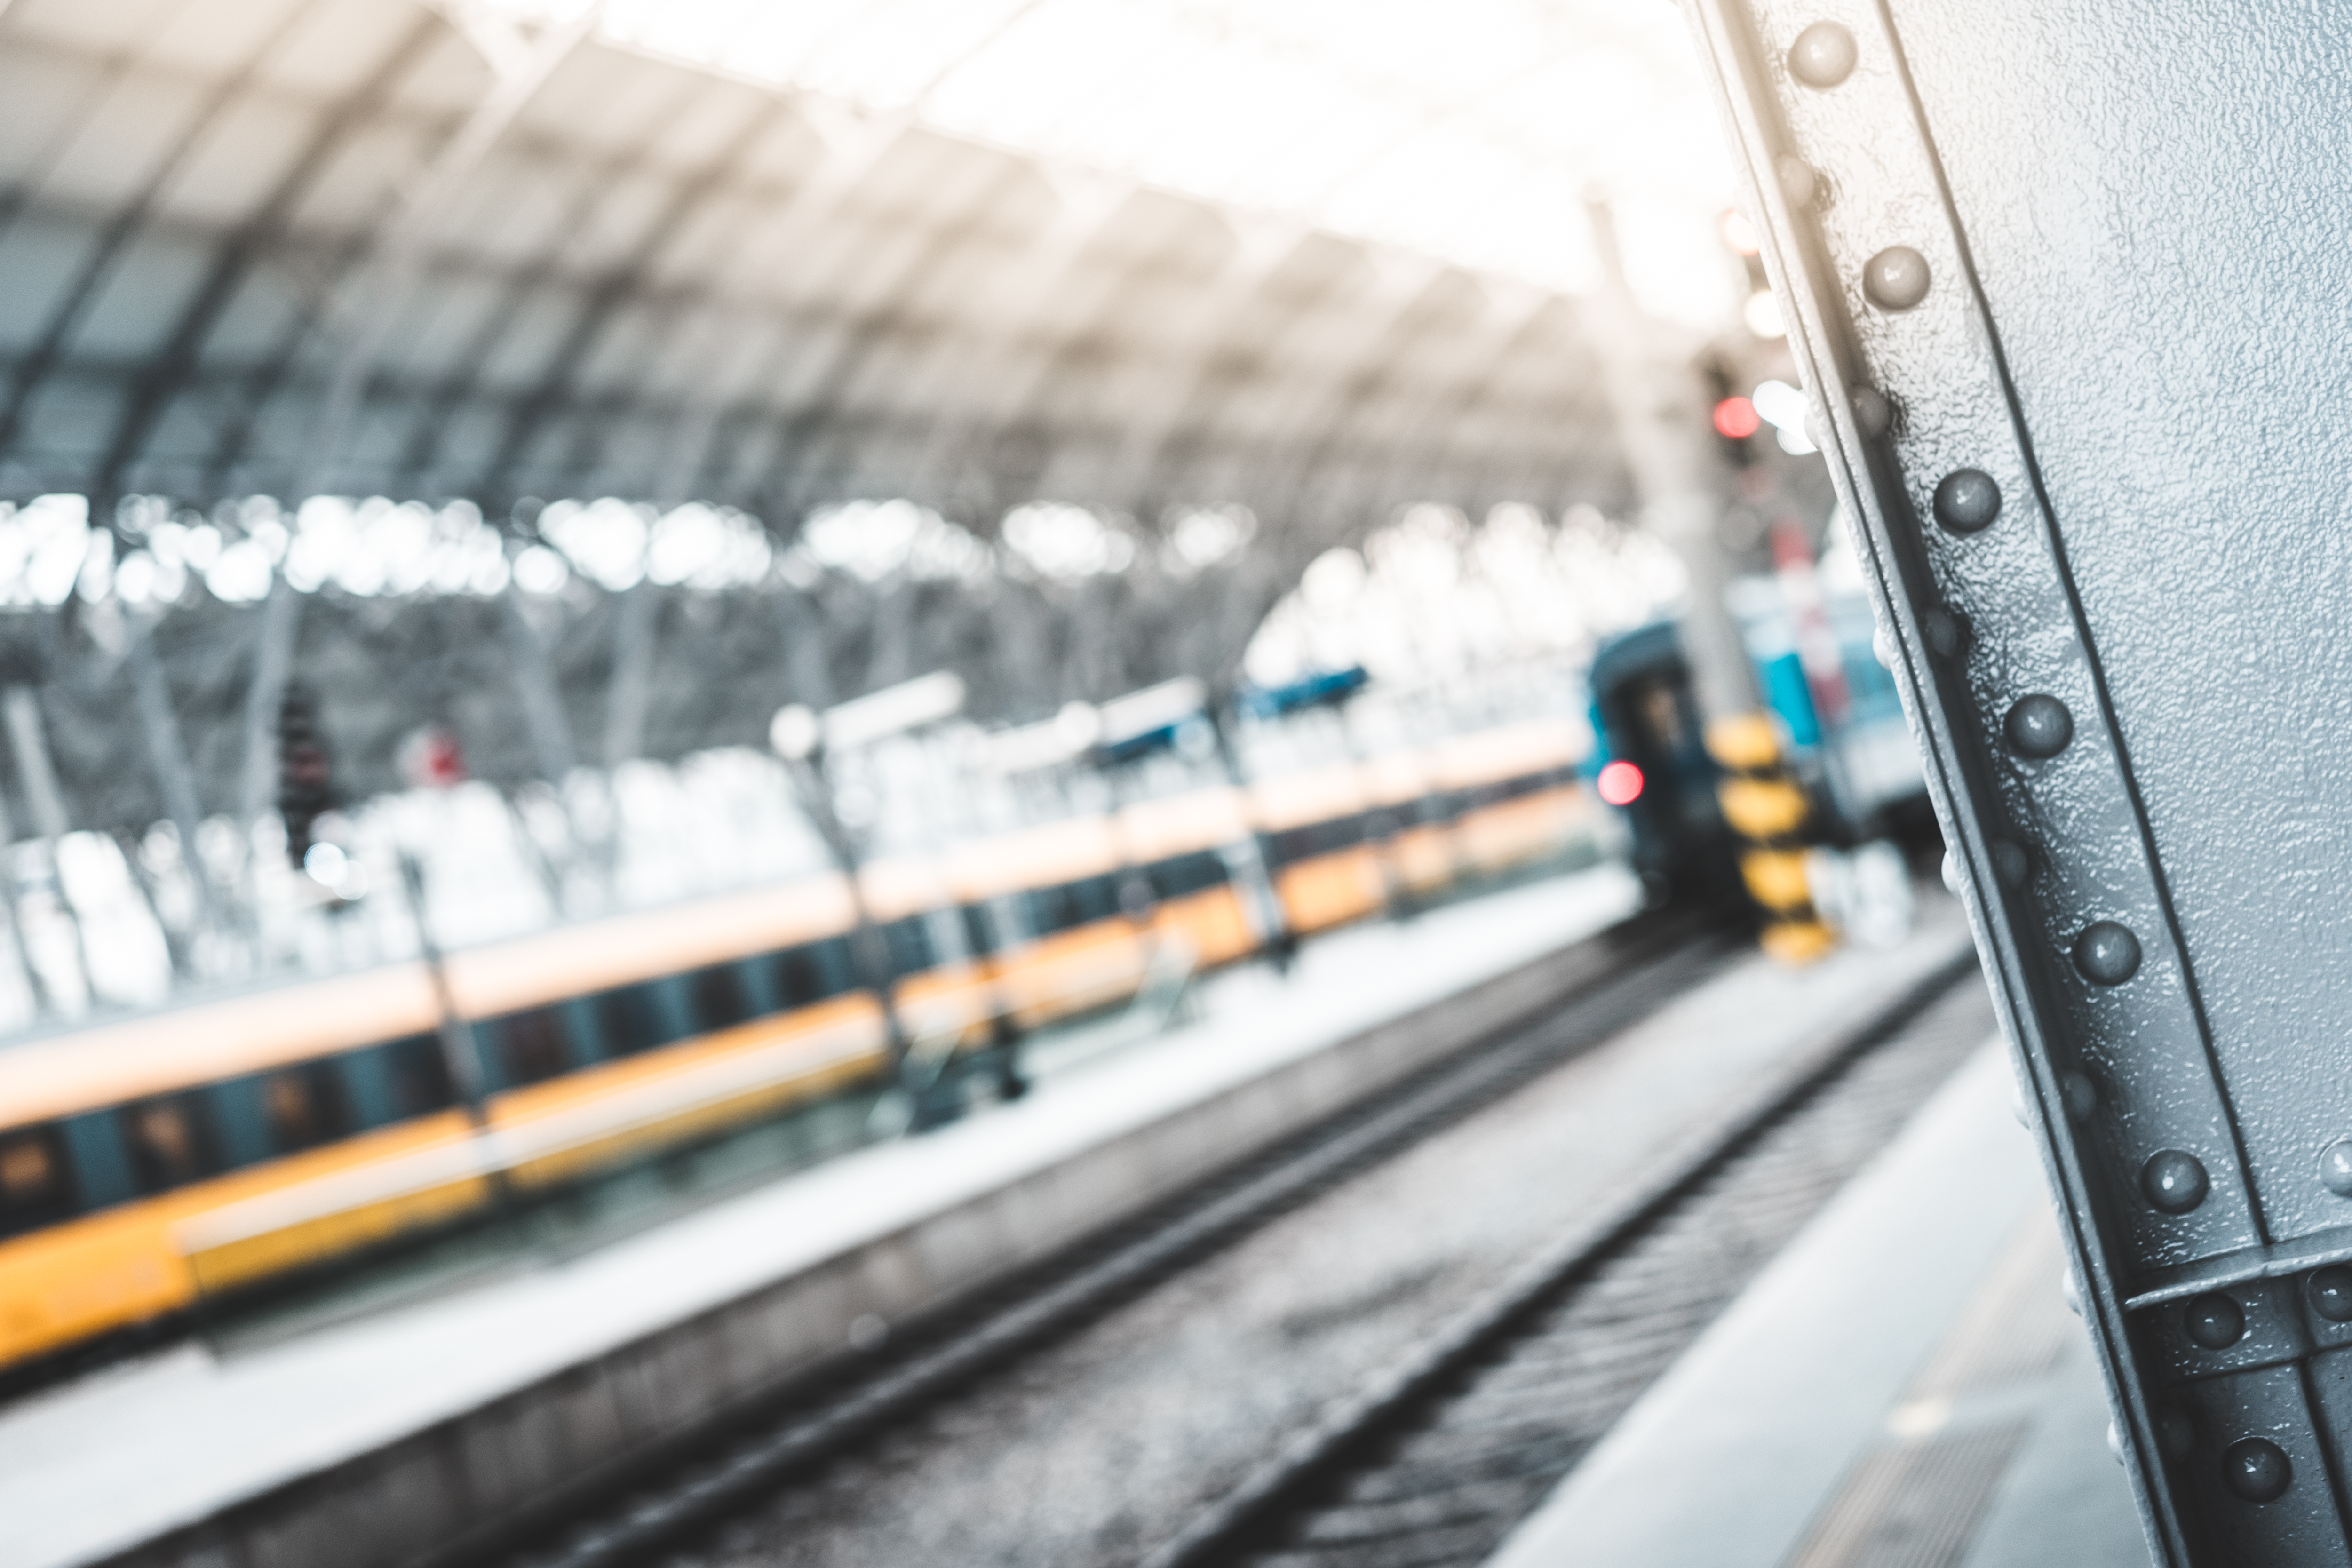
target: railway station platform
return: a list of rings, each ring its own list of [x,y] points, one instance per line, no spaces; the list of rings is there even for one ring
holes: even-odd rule
[[[1210,975],[1199,984],[1190,1023],[1122,1049],[1096,1036],[1041,1043],[1039,1090],[929,1135],[878,1143],[593,1251],[517,1258],[504,1272],[372,1313],[259,1342],[189,1342],[0,1409],[0,1568],[65,1568],[136,1554],[140,1563],[200,1560],[209,1528],[237,1509],[259,1510],[247,1561],[335,1561],[332,1542],[383,1530],[385,1508],[451,1517],[428,1531],[443,1542],[465,1535],[467,1508],[493,1516],[565,1475],[884,1336],[890,1322],[1004,1267],[1042,1255],[1175,1185],[1340,1107],[1368,1081],[1405,1073],[1446,1045],[1433,1008],[1456,1037],[1542,1004],[1529,969],[1624,918],[1640,900],[1631,876],[1606,865],[1315,939],[1284,978],[1260,964]]]
[[[2005,1047],[1990,1040],[1916,1118],[1901,1138],[1824,1210],[1487,1562],[1487,1568],[2139,1568],[2149,1562],[2125,1476],[2106,1445],[2108,1410],[2087,1335],[2064,1304],[2060,1239],[2030,1136],[2016,1123]]]
[[[1309,945],[1286,980],[1247,968],[1208,978],[1193,1021],[1139,1046],[1067,1047],[1035,1094],[929,1135],[877,1144],[595,1250],[519,1258],[503,1275],[271,1341],[192,1342],[0,1411],[0,1568],[403,1561],[480,1547],[520,1513],[561,1516],[624,1455],[706,1428],[712,1416],[887,1338],[892,1324],[1336,1110],[1458,1044],[1547,1006],[1576,963],[1604,970],[1624,960],[1583,942],[1633,907],[1631,881],[1606,867],[1333,935]],[[1827,1025],[1950,963],[1968,943],[1956,904],[1932,900],[1913,941],[1890,952],[1848,952],[1801,974],[1740,953],[1608,1045],[1581,1159],[1598,1202],[1742,1089],[1817,1044]],[[1970,1202],[2015,1206],[2038,1182],[2023,1139],[1999,1110],[2011,1159]]]

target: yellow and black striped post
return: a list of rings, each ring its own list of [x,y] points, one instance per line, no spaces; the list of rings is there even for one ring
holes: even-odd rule
[[[1811,805],[1806,792],[1785,766],[1778,731],[1766,712],[1753,710],[1708,721],[1705,734],[1707,751],[1725,774],[1718,785],[1718,800],[1725,820],[1741,838],[1740,865],[1743,883],[1766,917],[1759,942],[1767,953],[1782,962],[1803,964],[1822,957],[1837,941],[1812,904],[1807,871]]]

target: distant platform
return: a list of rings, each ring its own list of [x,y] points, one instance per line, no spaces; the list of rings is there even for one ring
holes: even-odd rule
[[[1998,1041],[1976,1055],[1888,1151],[1835,1200],[1488,1562],[1487,1568],[2146,1568],[2149,1559],[2125,1475],[2106,1447],[2108,1409],[2086,1332],[2062,1300],[2063,1254],[2033,1147],[2011,1113],[2010,1068]]]

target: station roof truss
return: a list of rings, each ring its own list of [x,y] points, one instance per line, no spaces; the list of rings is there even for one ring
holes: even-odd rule
[[[1244,503],[1277,526],[1348,538],[1412,501],[1615,504],[1625,487],[1591,351],[1567,291],[944,131],[917,116],[652,55],[578,19],[389,0],[16,0],[0,26],[0,497],[84,493],[97,516],[134,493],[198,506],[245,495],[471,499],[494,519],[528,496],[732,504],[783,530],[829,502],[903,496],[985,530],[1009,507],[1045,497],[1150,521],[1179,506]]]

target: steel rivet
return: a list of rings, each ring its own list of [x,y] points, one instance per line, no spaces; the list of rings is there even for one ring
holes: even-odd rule
[[[2021,846],[2010,840],[1997,838],[1990,841],[1990,849],[1996,875],[2004,885],[2013,889],[2022,887],[2031,877],[2032,865],[2029,853]]]
[[[1948,890],[1957,896],[1964,890],[1964,874],[1958,860],[1954,853],[1948,849],[1942,858],[1940,865],[1941,880]]]
[[[1933,510],[1937,521],[1949,532],[1959,535],[1972,534],[1990,525],[1998,516],[2001,502],[2000,489],[1991,477],[1979,469],[1961,468],[1940,480],[1933,495]]]
[[[1812,207],[1822,195],[1821,182],[1814,170],[1801,160],[1791,155],[1782,155],[1777,162],[1776,167],[1784,198],[1791,208],[1801,210]]]
[[[2135,933],[2117,921],[2101,921],[2084,929],[2073,945],[2072,957],[2077,970],[2086,979],[2100,986],[2116,986],[2126,982],[2135,974],[2141,962],[2141,946]]]
[[[2287,1490],[2292,1479],[2292,1468],[2284,1452],[2274,1443],[2261,1437],[2248,1437],[2231,1445],[2223,1455],[2224,1477],[2231,1489],[2246,1501],[2260,1503],[2274,1500]]]
[[[2352,1140],[2336,1142],[2322,1152],[2319,1160],[2320,1176],[2324,1185],[2338,1195],[2352,1196]]]
[[[1965,618],[1941,607],[1930,607],[1920,611],[1919,622],[1924,640],[1931,652],[1938,658],[1956,658],[1964,652],[1970,639],[1970,629]]]
[[[2210,1184],[2205,1167],[2192,1155],[2176,1149],[2158,1152],[2147,1161],[2141,1173],[2141,1187],[2149,1203],[2161,1212],[2178,1215],[2194,1210],[2207,1195]]]
[[[1866,261],[1863,272],[1864,293],[1874,304],[1889,310],[1904,310],[1917,305],[1928,293],[1930,283],[1928,262],[1916,248],[1897,245],[1882,250]]]
[[[2322,1318],[2334,1322],[2352,1322],[2352,1268],[2336,1264],[2315,1271],[2308,1281],[2309,1297],[2313,1310]]]
[[[2062,1278],[2062,1300],[2069,1311],[2079,1318],[2084,1316],[2084,1304],[2077,1278],[2070,1264],[2065,1269]]]
[[[1885,395],[1874,387],[1862,386],[1852,391],[1851,403],[1857,426],[1865,437],[1875,438],[1885,434],[1892,426],[1892,406]]]
[[[2206,1350],[2223,1350],[2242,1340],[2245,1331],[2244,1310],[2237,1300],[2224,1292],[2210,1292],[2190,1300],[2184,1310],[2183,1327],[2185,1334],[2195,1344]]]
[[[2105,1434],[2106,1446],[2111,1456],[2119,1466],[2126,1462],[2126,1455],[2119,1430],[2116,1423],[2111,1419],[2106,1427]]]
[[[2167,1458],[2176,1461],[2186,1458],[2194,1447],[2194,1427],[2189,1417],[2177,1407],[2168,1406],[2158,1414],[2157,1425],[2159,1443]]]
[[[1789,68],[1798,79],[1818,89],[1838,86],[1852,73],[1859,57],[1854,37],[1843,26],[1828,20],[1811,25],[1801,33],[1788,52]]]
[[[2063,751],[2071,741],[2074,725],[2070,711],[2058,698],[2046,694],[2032,694],[2020,700],[2009,711],[2004,721],[2004,732],[2011,750],[2024,758],[2045,761]]]
[[[2096,1110],[2097,1100],[2095,1087],[2085,1074],[2067,1070],[2060,1075],[2061,1089],[2069,1120],[2077,1123],[2087,1121]]]

